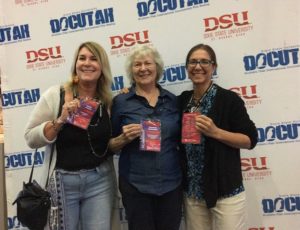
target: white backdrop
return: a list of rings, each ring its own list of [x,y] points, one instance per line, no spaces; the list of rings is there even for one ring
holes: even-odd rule
[[[254,1],[231,0],[227,1],[217,0],[113,0],[107,1],[91,0],[87,1],[79,0],[72,1],[58,0],[0,0],[0,63],[3,95],[2,96],[5,140],[5,161],[8,216],[8,230],[23,229],[16,217],[16,211],[12,203],[21,187],[22,181],[28,179],[29,169],[32,165],[31,156],[33,152],[25,143],[23,135],[24,127],[30,113],[40,96],[49,86],[61,83],[69,79],[71,66],[75,49],[81,42],[89,40],[98,42],[103,45],[109,55],[114,78],[113,89],[115,93],[130,82],[125,76],[124,65],[125,57],[137,43],[152,43],[160,52],[165,62],[165,75],[160,84],[176,94],[191,87],[184,68],[185,57],[189,48],[198,43],[207,43],[216,50],[219,66],[214,78],[216,83],[238,93],[244,99],[251,117],[257,125],[259,137],[258,147],[251,151],[242,151],[242,167],[248,201],[248,211],[249,219],[246,230],[300,230],[300,182],[297,178],[300,172],[300,136],[300,111],[299,100],[300,96],[299,53],[300,40],[299,25],[299,8],[300,4],[298,0],[276,0]],[[123,223],[123,229],[127,229],[124,211],[120,206],[120,217]],[[41,150],[36,160],[38,164],[43,164],[43,150]]]

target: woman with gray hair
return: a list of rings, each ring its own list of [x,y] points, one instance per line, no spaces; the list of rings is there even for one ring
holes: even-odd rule
[[[119,166],[119,186],[128,221],[129,230],[178,230],[180,225],[182,206],[182,195],[180,158],[180,154],[178,146],[180,135],[180,115],[177,105],[176,96],[161,87],[158,82],[163,73],[163,62],[157,50],[151,46],[143,45],[136,48],[129,56],[127,60],[126,67],[127,74],[131,81],[132,85],[128,93],[118,95],[113,99],[112,114],[113,138],[110,142],[110,147],[112,151],[120,153]]]

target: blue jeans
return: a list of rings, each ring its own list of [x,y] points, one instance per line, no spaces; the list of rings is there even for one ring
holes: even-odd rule
[[[90,170],[70,171],[60,170],[64,189],[64,195],[66,212],[66,230],[78,230],[80,225],[80,230],[107,230],[111,229],[111,220],[114,203],[114,199],[116,191],[116,184],[114,168],[112,160],[107,160],[95,169]]]

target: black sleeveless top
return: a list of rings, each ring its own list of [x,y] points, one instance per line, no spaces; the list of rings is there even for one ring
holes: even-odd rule
[[[87,130],[77,127],[68,123],[64,124],[62,128],[58,134],[56,142],[57,156],[56,168],[65,169],[65,170],[74,171],[84,169],[91,169],[96,167],[100,165],[106,159],[109,154],[107,146],[108,146],[108,142],[111,136],[111,125],[109,116],[106,107],[102,105],[101,113],[99,107],[93,116],[90,124]]]

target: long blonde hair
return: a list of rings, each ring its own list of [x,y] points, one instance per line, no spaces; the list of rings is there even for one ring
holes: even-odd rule
[[[112,103],[112,92],[111,88],[112,82],[112,75],[109,60],[106,52],[102,46],[95,42],[90,41],[80,44],[75,53],[72,67],[71,76],[71,80],[66,83],[65,87],[73,92],[74,90],[77,91],[78,83],[75,79],[78,78],[76,72],[76,64],[78,56],[79,53],[82,48],[85,47],[95,56],[97,60],[101,65],[102,68],[101,75],[97,82],[96,92],[96,96],[108,107],[106,108],[110,108]]]

